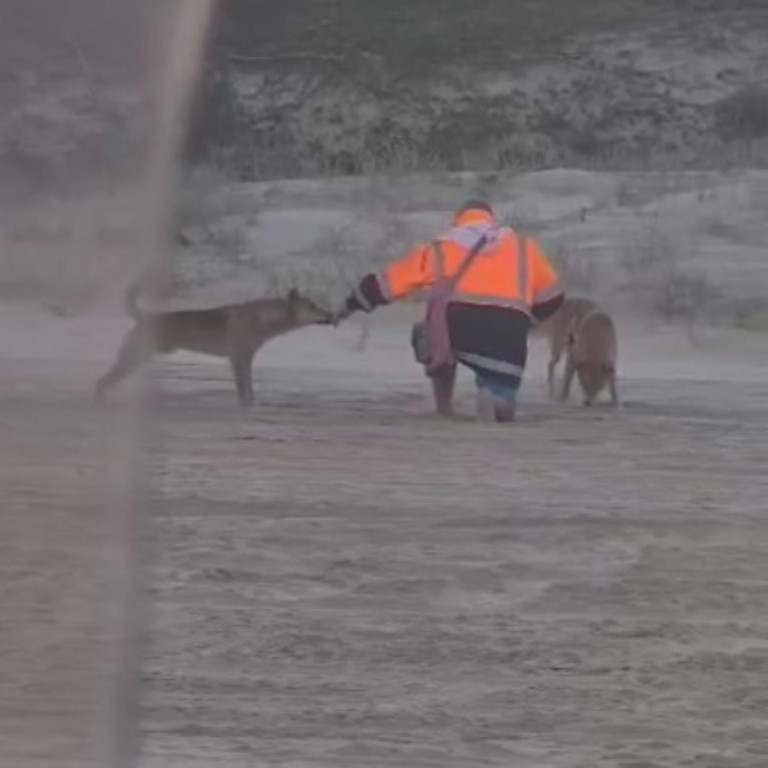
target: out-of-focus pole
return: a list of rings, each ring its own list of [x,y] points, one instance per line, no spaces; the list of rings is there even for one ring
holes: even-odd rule
[[[169,231],[188,104],[201,62],[212,0],[0,0],[0,262],[0,767],[5,768],[127,768],[136,764],[140,665],[147,618],[142,524],[149,502],[145,471],[151,430],[149,387],[128,387],[102,406],[93,401],[93,382],[111,361],[126,325],[116,298],[144,267],[160,275],[169,249]],[[96,301],[80,307],[81,296]]]

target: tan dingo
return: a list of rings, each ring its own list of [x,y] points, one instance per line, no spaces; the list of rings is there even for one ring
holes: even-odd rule
[[[587,298],[566,296],[562,305],[553,315],[543,322],[536,325],[533,330],[536,335],[546,335],[548,340],[550,355],[547,371],[547,383],[550,397],[556,397],[554,380],[555,370],[567,346],[570,333],[575,328],[585,315],[596,308],[596,302]]]
[[[607,386],[614,406],[619,404],[616,386],[617,340],[615,325],[610,315],[602,310],[596,309],[589,313],[572,329],[567,342],[567,357],[561,397],[563,401],[567,400],[573,376],[577,375],[584,394],[584,405],[591,406],[601,391]]]
[[[254,403],[252,383],[252,362],[257,350],[274,337],[314,324],[325,325],[334,323],[335,316],[301,295],[294,288],[284,297],[259,299],[200,310],[185,310],[162,312],[144,312],[137,306],[138,284],[133,284],[126,293],[126,308],[137,323],[125,336],[113,365],[97,382],[95,388],[96,396],[101,400],[106,390],[128,376],[143,362],[154,354],[167,354],[177,350],[186,350],[229,359],[240,404],[246,408]]]

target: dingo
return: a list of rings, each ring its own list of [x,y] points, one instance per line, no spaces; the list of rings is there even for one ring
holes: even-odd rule
[[[567,346],[570,332],[581,320],[585,315],[595,309],[597,305],[593,300],[587,298],[566,296],[562,305],[554,314],[546,320],[534,326],[533,333],[546,335],[549,344],[550,356],[547,369],[547,383],[550,397],[555,398],[555,370]]]
[[[574,374],[577,375],[584,394],[584,406],[591,406],[606,384],[609,388],[612,404],[619,405],[616,384],[617,340],[614,322],[609,314],[602,310],[596,309],[586,315],[576,327],[572,329],[567,344],[567,357],[561,397],[563,401],[567,399]]]
[[[95,384],[96,397],[101,399],[106,390],[128,376],[143,362],[154,354],[167,354],[177,350],[187,350],[229,359],[240,404],[246,408],[254,403],[252,383],[252,361],[259,348],[276,336],[314,324],[329,325],[334,323],[335,316],[292,289],[285,297],[258,299],[199,310],[185,310],[161,312],[144,312],[136,305],[139,286],[138,282],[127,289],[125,299],[128,312],[137,323],[125,336],[112,366]]]

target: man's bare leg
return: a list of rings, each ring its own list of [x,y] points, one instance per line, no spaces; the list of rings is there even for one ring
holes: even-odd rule
[[[478,389],[476,397],[476,413],[479,421],[492,423],[496,421],[496,402],[494,396],[488,390]]]
[[[445,368],[430,377],[432,384],[435,407],[437,414],[443,416],[450,416],[453,412],[453,396],[457,372],[457,366],[453,365]]]
[[[476,376],[477,392],[476,409],[478,420],[486,422],[508,423],[515,421],[516,409],[516,389],[511,387],[501,389],[490,386],[481,376]]]

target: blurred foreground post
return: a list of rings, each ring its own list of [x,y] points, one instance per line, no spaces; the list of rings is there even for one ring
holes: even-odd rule
[[[146,501],[141,470],[147,397],[145,385],[128,388],[116,400],[99,407],[92,399],[92,382],[110,361],[124,325],[120,297],[127,283],[148,267],[161,267],[168,240],[178,152],[189,94],[197,73],[209,12],[210,0],[0,0],[0,95],[5,109],[0,121],[0,617],[0,767],[108,768],[135,764],[139,641],[145,629],[139,568],[139,521]]]

